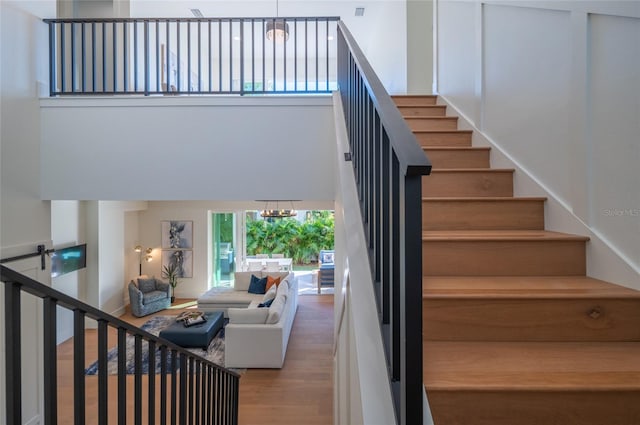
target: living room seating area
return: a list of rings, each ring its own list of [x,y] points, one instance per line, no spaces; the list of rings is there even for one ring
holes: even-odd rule
[[[298,293],[297,280],[292,272],[272,272],[250,271],[248,272],[235,272],[234,287],[218,287],[210,289],[198,299],[198,309],[205,312],[217,311],[224,312],[229,321],[225,328],[225,366],[237,368],[279,368],[283,366],[290,334],[298,304]]]

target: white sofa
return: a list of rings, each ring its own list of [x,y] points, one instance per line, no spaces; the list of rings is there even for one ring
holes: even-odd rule
[[[223,311],[230,321],[225,327],[225,366],[236,368],[281,368],[284,362],[287,346],[298,304],[298,287],[294,274],[290,272],[235,272],[234,288],[213,288],[198,299],[198,309],[205,311]],[[275,291],[276,295],[271,307],[258,307],[266,295],[247,293],[252,274],[260,278],[268,275],[281,278],[281,282]]]

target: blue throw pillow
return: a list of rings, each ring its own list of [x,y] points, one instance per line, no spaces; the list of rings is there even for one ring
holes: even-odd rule
[[[248,289],[248,293],[259,294],[265,294],[266,290],[267,279],[266,277],[262,278],[258,278],[254,275],[252,275],[251,278],[250,284]]]
[[[259,308],[264,307],[270,307],[273,302],[275,298],[269,300],[259,304],[258,306]]]

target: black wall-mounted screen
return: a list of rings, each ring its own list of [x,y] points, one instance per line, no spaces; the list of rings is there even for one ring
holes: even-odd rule
[[[51,255],[51,276],[55,277],[81,269],[86,267],[86,244],[79,245],[55,250]]]

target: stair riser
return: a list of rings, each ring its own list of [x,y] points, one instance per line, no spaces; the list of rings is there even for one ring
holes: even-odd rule
[[[446,116],[446,106],[434,105],[432,106],[400,106],[398,107],[403,117],[420,116]]]
[[[508,197],[513,196],[513,178],[511,172],[486,171],[487,172],[435,172],[428,176],[424,176],[422,180],[422,197]]]
[[[431,161],[433,168],[439,169],[454,168],[489,168],[490,164],[490,156],[488,150],[457,150],[453,151],[433,149],[426,149],[425,152]]]
[[[470,147],[472,144],[472,133],[466,132],[459,132],[451,131],[453,132],[439,133],[414,133],[419,144],[423,147],[438,146],[461,147]]]
[[[457,117],[435,117],[433,118],[415,118],[405,119],[411,130],[457,130]]]
[[[640,341],[640,300],[594,299],[463,299],[452,297],[448,298],[424,298],[423,303],[423,332],[425,340],[446,341]]]
[[[422,230],[544,230],[544,200],[529,200],[502,202],[504,201],[441,201],[424,201],[422,211]]]
[[[475,392],[471,391],[442,391],[430,390],[427,382],[427,396],[435,424],[458,425],[634,425],[640,424],[640,392],[602,391],[492,391]]]
[[[425,95],[427,96],[392,96],[392,100],[393,99],[397,106],[402,106],[425,105],[435,105],[436,103],[437,96]]]
[[[585,258],[585,241],[568,241],[546,240],[542,241],[518,240],[508,240],[506,241],[423,241],[423,276],[470,276],[474,275],[485,276],[567,276],[584,275],[586,271]]]

